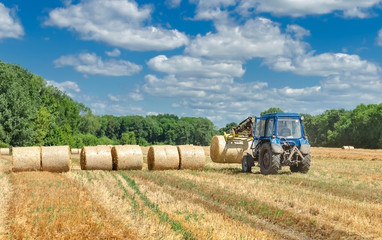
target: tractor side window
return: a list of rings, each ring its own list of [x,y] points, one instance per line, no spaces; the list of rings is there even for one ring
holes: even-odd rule
[[[260,135],[260,119],[256,118],[256,126],[255,133],[255,137],[259,137]]]
[[[264,137],[265,135],[265,123],[266,123],[265,119],[261,119],[260,122],[259,130],[260,132],[260,137]]]
[[[264,136],[268,137],[272,137],[270,136],[274,135],[274,119],[269,119],[267,120],[266,129],[266,135]]]

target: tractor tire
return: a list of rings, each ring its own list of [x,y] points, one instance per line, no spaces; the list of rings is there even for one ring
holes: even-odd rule
[[[243,156],[242,163],[242,171],[245,172],[251,172],[252,168],[253,165],[254,167],[254,160],[250,154],[247,154]]]
[[[295,165],[291,165],[290,167],[290,171],[293,172],[299,172],[299,166]]]
[[[304,155],[304,158],[301,164],[299,164],[299,172],[303,173],[307,173],[308,172],[310,168],[310,164],[311,160],[310,154],[306,154],[308,155]]]
[[[276,174],[280,168],[280,154],[276,154],[272,152],[271,146],[270,143],[264,143],[261,148],[260,153],[259,162],[260,168],[260,172],[265,175],[272,174]]]

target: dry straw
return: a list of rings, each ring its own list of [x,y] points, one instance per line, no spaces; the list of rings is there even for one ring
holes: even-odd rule
[[[80,154],[80,149],[76,148],[72,148],[71,150],[71,154]]]
[[[10,152],[9,148],[1,148],[0,151],[1,155],[9,155],[10,153]]]
[[[41,147],[41,167],[43,171],[58,172],[66,172],[70,170],[71,162],[71,157],[70,150],[69,146],[50,146],[48,147]]]
[[[123,145],[119,146],[115,146],[111,149],[113,164],[113,170],[141,170],[143,166],[143,154],[140,146],[136,145]]]
[[[87,146],[82,148],[80,156],[80,161],[81,169],[84,170],[112,170],[113,166],[112,162],[111,147],[109,146]]]
[[[17,171],[37,171],[41,170],[41,148],[39,147],[13,147],[12,150],[12,161],[13,165],[12,170],[16,172]]]
[[[179,169],[184,169],[199,170],[203,169],[205,165],[206,159],[203,147],[190,145],[182,145],[177,147],[179,155]]]
[[[253,142],[249,139],[244,138],[240,139],[240,138],[225,141],[224,136],[214,136],[211,142],[210,149],[210,156],[213,162],[220,163],[242,163],[242,158],[245,152],[249,151],[252,143]]]
[[[159,170],[178,169],[179,167],[179,158],[178,151],[176,146],[162,145],[160,146],[151,146],[149,149],[147,159],[148,165],[148,169],[151,170]]]

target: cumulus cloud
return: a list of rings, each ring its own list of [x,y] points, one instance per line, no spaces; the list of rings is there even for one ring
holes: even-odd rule
[[[195,0],[197,1],[192,1],[198,4],[197,5],[196,14],[194,18],[198,20],[219,20],[224,19],[226,18],[228,13],[225,8],[232,6],[236,4],[236,0]]]
[[[377,39],[376,40],[378,45],[381,46],[382,46],[382,29],[380,29],[378,33]]]
[[[226,76],[240,77],[245,73],[244,69],[242,67],[242,63],[238,61],[229,61],[209,60],[187,56],[175,56],[168,58],[164,55],[160,55],[153,58],[148,61],[148,66],[155,71],[184,76],[203,77],[228,77]]]
[[[57,82],[49,80],[46,81],[48,86],[52,86],[58,89],[63,92],[66,92],[70,97],[74,97],[75,93],[79,93],[81,91],[80,88],[77,83],[72,81],[58,82]]]
[[[165,4],[169,7],[171,8],[175,8],[179,7],[179,6],[181,2],[181,0],[166,0]]]
[[[145,112],[143,108],[139,106],[129,105],[125,104],[111,103],[98,102],[95,102],[90,104],[90,106],[94,114],[101,115],[109,114],[112,113],[112,114],[117,116],[130,115],[143,115]]]
[[[339,0],[335,1],[319,0],[314,1],[296,0],[276,0],[272,1],[266,0],[241,0],[237,9],[246,16],[252,12],[264,12],[271,13],[275,15],[285,16],[300,17],[308,15],[316,15],[327,14],[338,11],[343,12],[344,17],[353,17],[364,18],[370,15],[366,10],[375,6],[382,1],[378,0],[365,0],[361,1],[357,0]]]
[[[94,53],[82,53],[77,55],[70,55],[62,56],[54,61],[55,66],[58,67],[72,66],[77,71],[86,74],[98,75],[111,76],[130,76],[135,74],[141,71],[142,66],[123,60],[110,60],[104,61]]]
[[[133,101],[135,102],[142,101],[144,98],[142,94],[139,89],[140,88],[136,88],[136,89],[130,92],[126,95],[120,95],[108,94],[108,99],[114,102],[124,102]]]
[[[20,38],[24,35],[24,31],[23,27],[20,22],[15,15],[15,14],[14,10],[12,10],[6,7],[5,6],[4,4],[0,2],[0,39],[9,38],[14,38],[18,39]]]
[[[270,68],[276,71],[290,71],[298,75],[313,76],[319,76],[326,77],[332,75],[349,75],[356,74],[377,75],[380,71],[380,67],[373,63],[363,60],[362,61],[358,55],[352,55],[341,53],[326,53],[318,55],[308,54],[295,56],[294,58],[282,57],[270,58],[265,61]]]
[[[56,8],[49,13],[49,19],[45,21],[45,25],[63,28],[67,28],[78,33],[82,39],[104,42],[110,45],[126,49],[139,51],[156,50],[167,50],[177,48],[185,45],[188,41],[188,37],[184,34],[174,29],[170,30],[159,27],[148,25],[151,15],[152,9],[148,6],[139,7],[135,1],[131,0],[108,1],[100,0],[82,0],[80,3],[69,5],[64,8]]]
[[[259,17],[253,20],[248,20],[245,24],[236,26],[232,25],[220,24],[216,24],[217,33],[209,33],[204,36],[198,35],[187,47],[185,51],[188,54],[192,56],[201,56],[214,58],[233,59],[250,59],[256,57],[265,57],[283,54],[286,39],[284,34],[282,34],[278,25],[269,19]]]
[[[107,51],[105,52],[106,54],[107,55],[111,57],[119,57],[121,54],[120,50],[116,48],[111,51]]]

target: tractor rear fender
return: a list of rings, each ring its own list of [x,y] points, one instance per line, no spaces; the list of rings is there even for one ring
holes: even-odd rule
[[[309,154],[310,152],[310,145],[308,144],[302,144],[300,148],[301,153],[304,155]]]
[[[277,154],[281,154],[283,151],[283,149],[281,145],[279,144],[273,143],[272,145],[271,143],[272,152]]]

